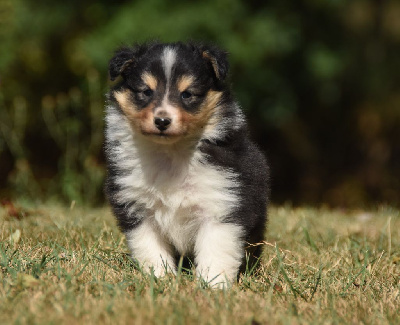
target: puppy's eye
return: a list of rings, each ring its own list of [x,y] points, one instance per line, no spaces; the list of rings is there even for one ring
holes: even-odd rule
[[[149,97],[153,95],[153,90],[151,89],[147,89],[143,91],[143,94],[147,97]]]
[[[191,93],[187,91],[183,91],[181,94],[181,98],[183,99],[187,99],[193,96],[192,95]]]

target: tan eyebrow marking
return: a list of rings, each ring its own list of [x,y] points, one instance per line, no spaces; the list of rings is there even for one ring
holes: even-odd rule
[[[155,90],[157,88],[157,84],[158,84],[157,80],[154,76],[149,73],[145,72],[142,76],[142,80],[153,90]]]
[[[179,91],[182,92],[186,90],[194,81],[194,77],[190,75],[184,75],[178,80],[177,85]]]

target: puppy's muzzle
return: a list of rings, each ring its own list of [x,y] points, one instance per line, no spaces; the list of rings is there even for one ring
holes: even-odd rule
[[[161,131],[165,131],[170,125],[171,124],[171,120],[170,118],[162,117],[155,117],[154,119],[154,123],[158,130],[159,129]]]

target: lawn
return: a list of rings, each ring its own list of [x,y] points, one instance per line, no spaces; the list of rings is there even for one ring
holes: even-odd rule
[[[306,208],[274,207],[270,209],[270,219],[260,267],[255,273],[242,275],[232,289],[224,291],[209,289],[206,284],[196,280],[187,272],[158,279],[137,270],[129,257],[124,237],[117,228],[109,208],[92,209],[75,206],[63,207],[53,205],[17,206],[6,204],[0,211],[0,324],[216,324],[331,324],[335,323],[370,324],[400,324],[400,212],[387,206],[369,210],[337,210]]]

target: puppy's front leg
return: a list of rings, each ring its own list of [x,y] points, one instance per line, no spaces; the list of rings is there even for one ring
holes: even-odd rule
[[[148,272],[153,267],[154,275],[157,277],[165,275],[166,272],[176,272],[175,262],[172,253],[172,249],[170,245],[160,233],[155,229],[155,225],[145,219],[140,225],[126,233],[127,242],[132,254],[132,257],[138,261],[140,265]]]
[[[195,245],[195,252],[196,272],[198,276],[203,278],[209,283],[211,287],[220,288],[227,288],[231,283],[235,281],[244,255],[242,235],[242,227],[231,223],[223,223],[214,221],[210,221],[202,225],[198,234]]]

